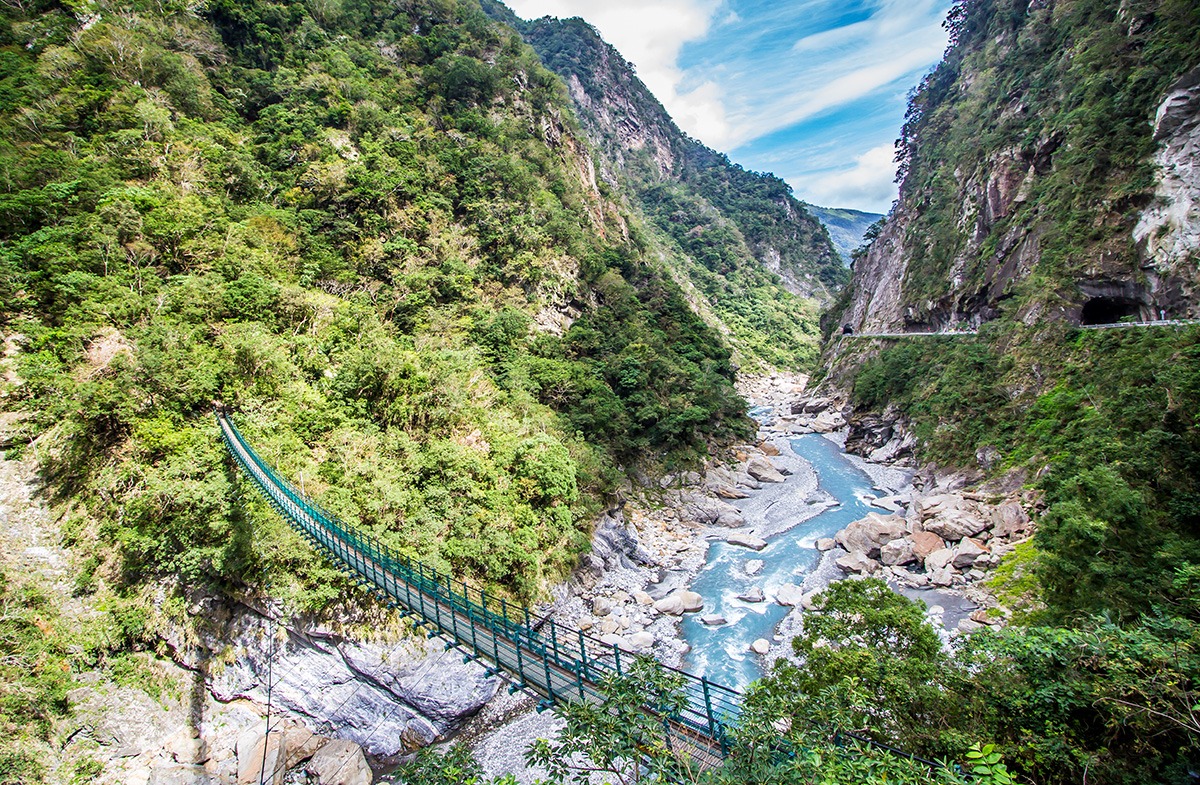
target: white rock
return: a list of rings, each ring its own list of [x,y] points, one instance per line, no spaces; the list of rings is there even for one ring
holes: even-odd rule
[[[925,567],[927,571],[932,572],[939,570],[952,563],[954,556],[954,550],[950,548],[943,548],[930,554],[925,560]]]
[[[670,595],[654,603],[654,608],[660,613],[672,615],[680,615],[684,613],[702,610],[704,602],[702,597],[697,593],[686,590],[677,590]]]
[[[265,763],[264,760],[264,727],[250,728],[239,736],[236,743],[237,755],[237,785],[253,785],[260,782],[260,775],[266,774],[261,781],[281,785],[286,771],[286,758],[285,739],[282,733],[271,733],[265,747]]]
[[[763,602],[765,599],[764,593],[761,587],[757,586],[753,586],[745,592],[739,595],[737,599],[738,599],[744,602],[753,603]]]
[[[877,571],[879,567],[879,563],[868,557],[860,551],[856,551],[847,554],[836,559],[835,563],[838,568],[844,572],[870,575]]]
[[[604,597],[598,597],[593,600],[592,610],[593,616],[602,617],[607,615],[612,611],[614,604],[612,600]]]
[[[726,542],[730,544],[748,548],[758,551],[767,547],[767,542],[758,536],[748,533],[737,532],[726,538]]]
[[[987,553],[987,549],[977,542],[969,538],[964,538],[954,550],[954,554],[951,564],[956,568],[961,570],[969,567],[975,562],[978,557]]]
[[[835,541],[852,554],[858,550],[870,558],[878,558],[883,544],[902,537],[906,534],[906,526],[904,518],[896,515],[882,515],[878,513],[870,513],[865,517],[850,523],[835,536]]]
[[[948,565],[936,570],[929,575],[930,583],[936,586],[949,586],[954,582],[954,578],[958,577]]]
[[[912,541],[906,538],[901,538],[884,544],[880,549],[880,561],[885,565],[891,566],[908,564],[916,561],[917,557],[914,552]]]
[[[837,546],[836,540],[832,538],[821,538],[816,541],[816,549],[819,551],[824,552],[832,549]]]
[[[925,531],[931,532],[949,541],[956,541],[966,537],[975,536],[987,528],[987,522],[973,513],[966,510],[952,509],[941,513],[933,518],[923,521],[922,525]]]
[[[608,646],[621,646],[626,641],[622,636],[614,632],[610,632],[601,636],[599,640],[602,643]]]
[[[803,590],[797,585],[790,583],[784,583],[777,588],[775,596],[775,601],[780,605],[786,607],[791,607],[800,604],[804,595]]]
[[[746,467],[746,473],[760,482],[771,483],[783,483],[786,477],[772,464],[765,458],[756,457],[749,460]]]
[[[644,606],[652,605],[654,601],[649,594],[642,590],[635,590],[632,595],[633,598],[639,605]]]
[[[700,617],[700,621],[707,626],[720,626],[726,624],[727,620],[723,615],[715,613],[710,614],[706,614]]]
[[[744,564],[744,571],[749,576],[757,576],[764,570],[764,561],[757,559],[749,559]]]
[[[749,650],[760,655],[766,655],[770,648],[770,642],[763,638],[759,638],[750,644]]]
[[[649,650],[653,645],[655,641],[654,636],[648,632],[643,631],[634,633],[626,637],[624,647],[633,652],[641,652]]]

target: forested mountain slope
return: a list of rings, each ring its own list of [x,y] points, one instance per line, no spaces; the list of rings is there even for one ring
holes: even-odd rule
[[[94,556],[90,571],[117,586],[163,577],[190,583],[272,585],[300,607],[318,607],[345,589],[342,579],[263,511],[240,504],[210,417],[214,398],[234,407],[250,437],[330,508],[403,551],[528,598],[564,572],[588,538],[591,517],[625,465],[678,460],[704,453],[708,442],[744,433],[743,404],[733,391],[729,349],[693,312],[618,205],[605,196],[561,85],[513,31],[488,19],[473,2],[298,4],[217,0],[206,5],[178,3],[7,4],[0,11],[0,321],[17,356],[18,381],[2,404],[32,415],[53,492],[71,501],[72,531]]]
[[[866,253],[855,260],[852,282],[824,322],[828,333],[846,323],[856,332],[902,332],[978,327],[977,337],[874,339],[828,335],[824,390],[846,396],[854,408],[849,445],[866,453],[906,430],[916,436],[916,463],[958,473],[984,499],[1020,492],[1035,500],[1036,534],[1004,562],[989,587],[1014,613],[1018,628],[999,636],[980,635],[954,655],[960,676],[930,676],[938,700],[959,701],[965,691],[987,697],[973,718],[948,719],[944,733],[971,728],[992,738],[1023,780],[1034,782],[1192,782],[1200,756],[1200,737],[1194,724],[1200,628],[1200,328],[1135,326],[1119,330],[1081,330],[1078,324],[1198,317],[1200,149],[1200,5],[1176,0],[1113,3],[1096,0],[962,0],[950,12],[951,47],[913,96],[902,137],[900,199]],[[918,728],[925,699],[914,696],[904,726]],[[984,679],[965,676],[980,662],[1004,666]]]
[[[790,187],[776,176],[748,171],[683,133],[634,72],[633,67],[587,23],[580,18],[521,20],[497,2],[484,0],[487,12],[515,27],[536,50],[545,64],[564,79],[585,133],[601,153],[600,178],[628,196],[664,238],[664,253],[682,281],[698,290],[708,308],[728,329],[735,346],[746,346],[748,359],[795,366],[813,358],[809,334],[814,312],[805,299],[826,303],[848,277],[824,227],[791,192]],[[779,279],[795,298],[777,292]]]
[[[825,225],[832,243],[845,263],[849,265],[853,251],[860,247],[869,228],[885,216],[846,208],[829,208],[806,204],[806,208]]]

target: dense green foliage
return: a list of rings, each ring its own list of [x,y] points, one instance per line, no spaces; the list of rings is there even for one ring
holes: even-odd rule
[[[65,639],[60,632],[53,604],[42,589],[31,583],[14,584],[8,575],[0,572],[0,783],[7,785],[40,781],[43,769],[36,752],[22,743],[30,739],[39,740],[48,738],[55,719],[66,712],[66,693],[71,684],[69,661]]]
[[[847,275],[823,227],[792,194],[788,185],[775,176],[748,171],[682,133],[657,100],[636,77],[631,66],[582,19],[540,19],[525,23],[495,3],[484,3],[489,12],[521,30],[549,68],[578,84],[586,97],[578,103],[582,123],[645,216],[664,245],[664,253],[677,272],[702,297],[708,310],[724,325],[744,364],[810,368],[815,358],[816,315],[812,304],[780,288],[779,272],[798,290],[822,296],[846,282]],[[627,124],[655,141],[636,150],[626,145],[615,125]]]
[[[920,608],[875,579],[837,582],[815,598],[801,635],[792,642],[798,661],[779,660],[765,679],[750,687],[723,766],[704,772],[667,742],[662,723],[646,707],[670,715],[683,699],[678,678],[646,659],[607,683],[603,703],[566,704],[554,709],[566,724],[555,740],[538,741],[527,751],[528,760],[549,772],[548,783],[586,782],[595,771],[615,782],[670,781],[721,785],[780,784],[971,783],[994,785],[1026,782],[1059,785],[1089,781],[1128,785],[1139,783],[1186,783],[1200,755],[1200,681],[1200,627],[1194,621],[1148,616],[1126,627],[1101,618],[1087,618],[1074,630],[1014,627],[978,632],[946,650]],[[479,774],[463,750],[452,750],[443,767]],[[888,743],[941,765],[932,766],[863,742],[862,737]]]
[[[873,628],[894,631],[882,641],[856,640],[816,654],[802,668],[779,670],[785,690],[845,687],[852,665],[867,675],[866,688],[889,702],[866,713],[872,732],[928,755],[959,754],[968,740],[993,742],[1021,782],[1183,783],[1193,781],[1200,756],[1197,576],[1200,545],[1200,330],[1079,331],[1043,319],[1079,303],[1077,281],[1101,277],[1140,282],[1131,229],[1154,189],[1152,118],[1166,86],[1196,62],[1200,7],[1175,0],[1118,4],[1081,0],[1041,4],[970,0],[956,4],[948,22],[952,41],[945,59],[914,94],[902,136],[902,211],[891,217],[904,230],[906,319],[919,324],[963,310],[990,319],[973,339],[898,341],[850,352],[835,373],[853,383],[853,402],[863,409],[890,409],[904,417],[918,438],[917,461],[975,469],[981,449],[1000,454],[984,471],[1039,489],[1042,506],[1035,537],[1006,558],[990,585],[1018,614],[1009,630],[979,632],[952,652],[908,658],[895,644],[916,634],[919,617],[894,609]],[[993,205],[973,185],[1012,174],[1022,190],[1007,214],[984,217]],[[886,598],[829,594],[838,617],[867,618],[890,606]],[[1005,293],[987,289],[998,266],[1028,264]],[[1015,262],[1022,237],[1035,251]],[[966,298],[956,303],[945,298],[954,290]]]
[[[145,579],[178,576],[184,584],[271,583],[301,608],[319,608],[345,585],[259,504],[240,500],[210,412],[215,398],[233,407],[250,441],[329,508],[398,549],[528,599],[565,571],[588,538],[588,520],[624,464],[694,459],[710,441],[745,434],[744,405],[732,390],[730,352],[689,308],[681,291],[645,257],[637,234],[623,241],[625,219],[578,175],[585,165],[561,85],[512,31],[489,20],[470,2],[276,4],[265,1],[206,5],[12,3],[1,8],[0,277],[6,333],[20,333],[22,385],[9,396],[52,431],[45,463],[56,494],[74,500],[72,536],[99,557],[92,573],[130,587]]]
[[[1110,783],[1185,783],[1200,756],[1200,732],[1195,708],[1200,699],[1200,628],[1194,620],[1148,616],[1126,627],[1097,617],[1084,620],[1074,629],[1012,627],[996,631],[981,631],[961,641],[953,651],[945,651],[919,609],[875,579],[835,583],[819,598],[794,646],[804,664],[778,663],[772,673],[752,690],[747,704],[769,716],[815,717],[827,722],[831,711],[841,712],[844,729],[856,729],[926,757],[961,759],[972,744],[991,740],[1021,781],[1066,784],[1083,780]]]
[[[1153,331],[1077,331],[1073,336],[984,333],[979,341],[897,342],[864,363],[854,383],[855,402],[872,408],[891,403],[908,416],[922,444],[920,459],[955,465],[972,465],[977,450],[988,445],[1003,455],[1001,470],[1024,470],[1045,493],[1047,507],[1039,523],[1037,568],[1048,606],[1046,617],[1065,621],[1077,613],[1110,612],[1129,619],[1158,606],[1186,613],[1177,574],[1200,563],[1200,331],[1193,329]],[[1031,367],[1043,376],[1038,387],[1028,384]]]
[[[1096,258],[1136,259],[1131,230],[1153,194],[1154,179],[1151,157],[1155,146],[1150,126],[1166,86],[1199,61],[1194,41],[1200,25],[1200,7],[1190,0],[1141,0],[1123,4],[1100,0],[1068,0],[1031,7],[1021,0],[964,0],[955,5],[947,22],[952,44],[944,59],[913,95],[901,137],[901,199],[910,207],[904,292],[916,310],[912,321],[924,321],[921,313],[932,304],[939,308],[951,282],[946,273],[958,260],[966,263],[956,274],[960,290],[981,284],[999,246],[1011,232],[1038,236],[1039,262],[1008,306],[1075,297],[1073,281],[1094,271]],[[988,226],[962,214],[964,181],[984,181],[1014,153],[1037,174],[1011,212]]]

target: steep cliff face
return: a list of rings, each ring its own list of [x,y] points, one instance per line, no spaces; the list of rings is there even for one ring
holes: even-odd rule
[[[587,136],[604,152],[607,179],[615,185],[621,177],[633,179],[644,201],[655,199],[654,186],[665,184],[683,187],[729,219],[740,232],[752,257],[781,276],[790,290],[803,296],[827,297],[829,288],[842,284],[844,277],[824,226],[791,193],[787,185],[773,175],[750,172],[683,133],[618,52],[581,19],[560,20],[547,17],[519,25],[524,38],[537,50],[547,65],[565,79]]]
[[[952,45],[945,59],[916,92],[903,133],[901,200],[868,253],[856,263],[850,296],[841,321],[859,330],[899,331],[971,327],[1006,316],[1030,325],[1049,319],[1077,323],[1196,315],[1198,217],[1196,203],[1197,80],[1193,42],[1198,19],[1195,5],[1175,2],[1110,4],[1085,0],[1034,1],[980,0],[960,3],[951,14]]]
[[[1195,68],[1183,76],[1170,89],[1156,112],[1153,138],[1159,146],[1154,159],[1158,177],[1154,203],[1142,213],[1133,233],[1149,276],[1153,276],[1154,288],[1172,313],[1185,312],[1200,299],[1196,286],[1195,268],[1200,239],[1200,68]]]
[[[599,153],[598,177],[644,219],[648,237],[677,281],[692,294],[693,305],[726,334],[744,365],[798,366],[815,359],[816,308],[808,301],[827,302],[848,275],[822,224],[792,194],[782,179],[746,170],[682,133],[623,57],[581,19],[522,21],[497,2],[483,3],[490,15],[519,30],[549,68],[562,78],[585,135]]]
[[[1174,0],[1114,3],[1097,0],[963,0],[950,13],[951,48],[915,94],[902,132],[901,198],[867,252],[855,261],[852,284],[826,326],[850,325],[857,332],[918,332],[978,326],[974,336],[861,339],[838,335],[829,340],[824,393],[845,395],[851,406],[849,447],[866,454],[892,444],[911,444],[918,464],[955,467],[993,493],[1028,485],[1043,495],[1031,551],[1038,561],[1028,584],[1012,591],[1041,598],[1055,620],[1071,623],[1082,613],[1110,613],[1130,620],[1152,608],[1181,608],[1194,590],[1172,576],[1200,560],[1200,429],[1200,324],[1144,324],[1121,330],[1079,330],[1078,325],[1200,317],[1200,222],[1197,153],[1200,148],[1200,5]]]

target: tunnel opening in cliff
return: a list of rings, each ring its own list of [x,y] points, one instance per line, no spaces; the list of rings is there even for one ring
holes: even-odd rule
[[[1123,297],[1109,297],[1101,296],[1092,298],[1085,302],[1081,312],[1080,321],[1081,325],[1093,325],[1117,323],[1123,319],[1130,318],[1137,319],[1140,314],[1141,304],[1136,300]]]

